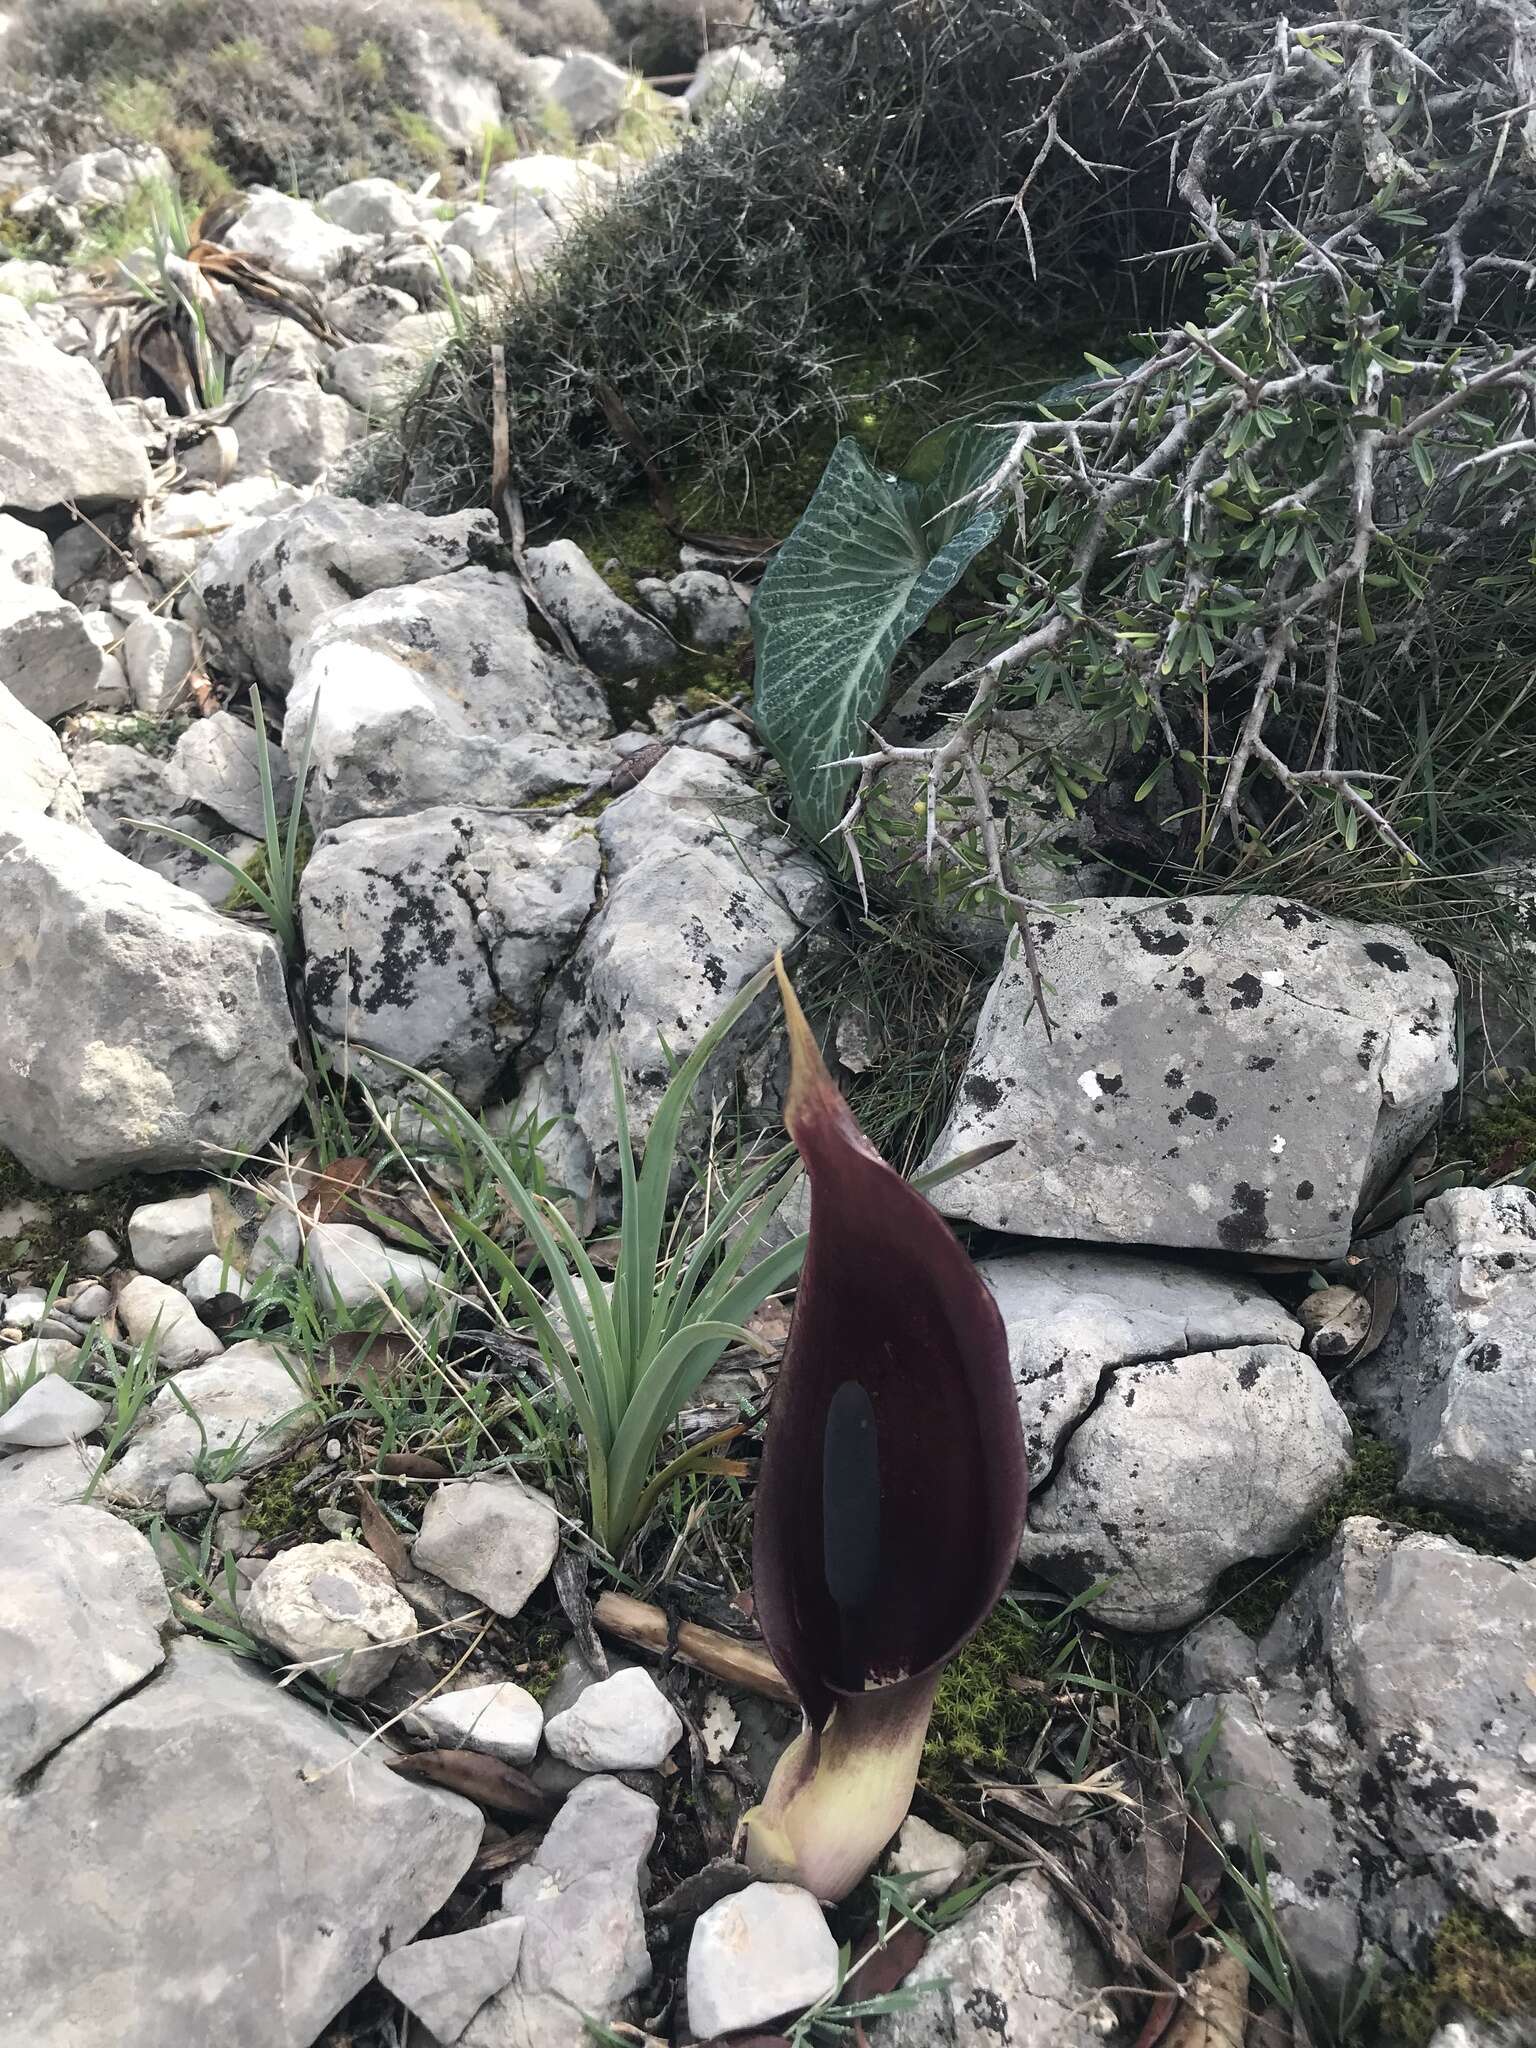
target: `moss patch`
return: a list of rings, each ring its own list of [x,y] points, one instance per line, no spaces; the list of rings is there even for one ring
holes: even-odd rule
[[[1382,2048],[1424,2048],[1439,2026],[1467,2011],[1483,2022],[1530,2015],[1536,2008],[1536,1941],[1520,1939],[1502,1922],[1470,1905],[1458,1905],[1447,1915],[1436,1936],[1426,1973],[1388,1991],[1378,2009],[1376,2037]]]
[[[328,1534],[315,1519],[319,1495],[298,1493],[299,1484],[314,1468],[320,1457],[319,1447],[311,1445],[252,1480],[240,1511],[244,1526],[264,1540],[274,1540],[302,1534],[306,1540],[328,1540]]]
[[[1466,1157],[1483,1173],[1505,1175],[1536,1162],[1536,1079],[1525,1081],[1520,1088],[1480,1110],[1454,1133],[1456,1155]]]
[[[1045,1717],[1043,1680],[1055,1650],[1047,1634],[1010,1600],[1004,1600],[978,1633],[945,1670],[938,1686],[920,1774],[930,1789],[946,1790],[960,1779],[968,1765],[999,1770],[1007,1763],[1011,1747],[1032,1737]]]

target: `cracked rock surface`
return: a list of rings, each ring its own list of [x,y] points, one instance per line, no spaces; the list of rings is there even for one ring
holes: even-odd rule
[[[1329,1552],[1310,1567],[1258,1648],[1257,1675],[1233,1689],[1201,1692],[1184,1706],[1171,1729],[1187,1763],[1210,1740],[1203,1782],[1212,1813],[1233,1841],[1257,1826],[1269,1862],[1278,1923],[1302,1967],[1326,1995],[1345,1989],[1372,1943],[1407,1968],[1423,1968],[1434,1926],[1457,1894],[1465,1895],[1524,1935],[1536,1934],[1536,1780],[1528,1761],[1536,1749],[1536,1568],[1427,1534],[1402,1532],[1367,1517],[1344,1522]]]
[[[928,1163],[935,1165],[996,1139],[1014,1139],[1012,1150],[946,1182],[936,1197],[945,1214],[993,1228],[1053,1237],[1330,1258],[1348,1249],[1354,1212],[1372,1183],[1397,1164],[1434,1121],[1455,1078],[1455,976],[1396,927],[1348,925],[1284,898],[1215,896],[1162,904],[1112,896],[1082,899],[1067,916],[1040,919],[1035,932],[1055,1030],[1046,1042],[1017,938],[985,1003],[955,1107]]]

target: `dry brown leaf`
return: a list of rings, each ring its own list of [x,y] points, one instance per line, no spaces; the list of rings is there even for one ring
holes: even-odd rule
[[[409,1581],[414,1575],[410,1555],[404,1540],[367,1488],[354,1482],[354,1491],[363,1539],[367,1546],[379,1559],[397,1582]]]
[[[388,1758],[389,1768],[408,1778],[461,1794],[482,1807],[521,1819],[549,1819],[556,1805],[529,1777],[505,1762],[477,1751],[441,1749]]]
[[[422,1453],[398,1452],[381,1455],[377,1462],[377,1470],[380,1476],[448,1481],[455,1477],[450,1468],[440,1460]]]
[[[299,1206],[300,1219],[307,1225],[330,1223],[351,1209],[356,1191],[367,1174],[369,1161],[362,1157],[350,1157],[334,1161],[316,1174],[311,1188]]]
[[[1244,2048],[1248,2019],[1248,1973],[1244,1964],[1224,1948],[1198,1969],[1186,1987],[1186,2000],[1164,2037],[1165,2048]]]

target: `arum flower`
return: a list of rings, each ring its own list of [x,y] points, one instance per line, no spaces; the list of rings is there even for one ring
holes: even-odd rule
[[[780,962],[778,969],[793,1055],[786,1123],[807,1170],[811,1199],[808,1246],[768,1426],[754,1515],[754,1581],[757,1612],[769,1650],[803,1706],[805,1727],[779,1760],[763,1802],[745,1817],[745,1859],[758,1875],[797,1881],[825,1901],[843,1898],[869,1869],[908,1812],[940,1671],[996,1604],[1016,1559],[1028,1495],[1025,1454],[1003,1327],[993,1298],[939,1214],[871,1147],[827,1071]]]

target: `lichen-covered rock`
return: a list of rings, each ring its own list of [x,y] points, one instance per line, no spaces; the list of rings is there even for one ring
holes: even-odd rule
[[[188,1166],[247,1152],[265,1141],[298,1101],[303,1081],[292,1055],[293,1030],[278,947],[271,937],[219,917],[205,905],[114,852],[93,834],[31,812],[0,814],[0,900],[6,905],[0,944],[0,1140],[39,1180],[86,1189],[128,1169]]]
[[[1201,1614],[1223,1569],[1246,1559],[1279,1554],[1299,1540],[1349,1469],[1350,1427],[1316,1365],[1292,1348],[1256,1345],[1129,1367],[1115,1373],[1101,1399],[1071,1433],[1049,1484],[1032,1495],[1020,1556],[1025,1566],[1075,1594],[1107,1579],[1094,1605],[1095,1618],[1109,1625],[1144,1631],[1176,1627]]]
[[[1434,1198],[1369,1248],[1397,1277],[1398,1301],[1380,1348],[1350,1376],[1351,1391],[1376,1431],[1405,1456],[1399,1489],[1410,1499],[1484,1516],[1511,1530],[1536,1527],[1536,1194],[1526,1187],[1458,1188]]]
[[[396,1589],[386,1565],[361,1543],[334,1542],[297,1544],[268,1562],[241,1610],[242,1625],[292,1663],[303,1665],[316,1680],[345,1700],[363,1698],[385,1680],[415,1629],[413,1613]]]
[[[488,513],[464,513],[435,519],[398,507],[369,507],[341,498],[318,496],[274,516],[234,526],[205,553],[192,582],[190,615],[214,637],[226,672],[283,693],[292,681],[292,650],[323,618],[373,592],[449,573],[492,557],[500,543],[494,520]]]
[[[0,509],[41,512],[71,502],[84,506],[114,502],[136,503],[149,495],[152,480],[144,447],[124,418],[115,410],[94,367],[53,347],[18,301],[0,292]]]
[[[485,811],[435,809],[400,818],[355,821],[320,837],[302,882],[306,993],[317,1028],[333,1038],[386,1053],[411,1065],[446,1071],[469,1101],[479,1101],[507,1059],[532,1033],[546,981],[573,947],[595,900],[599,877],[599,847],[590,821],[509,817]]]
[[[323,390],[305,377],[262,383],[232,416],[239,447],[236,476],[271,475],[297,485],[324,483],[363,432],[363,422],[344,398]]]
[[[1345,924],[1281,898],[1196,898],[1161,904],[1126,898],[1085,898],[1066,915],[1037,919],[1035,933],[1054,1031],[1047,1041],[1017,937],[984,1006],[960,1093],[930,1164],[1005,1137],[1011,1150],[946,1182],[936,1197],[945,1214],[1014,1233],[1328,1258],[1343,1255],[1360,1200],[1431,1125],[1455,1077],[1455,976],[1397,928]]]
[[[1115,2030],[1114,2011],[1104,1993],[1117,1980],[1076,1915],[1047,1877],[1033,1871],[991,1891],[932,1942],[911,1975],[916,1997],[911,2007],[867,2022],[871,2048],[997,2048],[1004,2043],[1037,2048],[1098,2048]]]
[[[468,790],[488,809],[529,802],[529,794],[510,795],[518,780],[514,764],[523,754],[553,750],[562,774],[583,787],[588,761],[571,744],[609,731],[607,705],[592,677],[542,648],[528,628],[526,603],[511,576],[475,568],[372,594],[324,620],[308,637],[299,654],[284,730],[284,746],[293,757],[315,712],[313,763],[307,808],[319,828],[367,815],[398,815],[461,799]],[[538,770],[528,769],[523,787],[537,788]]]
[[[528,574],[545,608],[565,626],[582,657],[600,676],[621,681],[665,667],[677,658],[678,649],[668,632],[617,596],[574,541],[562,540],[526,552]]]
[[[96,700],[111,659],[94,640],[80,611],[50,588],[22,582],[0,583],[0,683],[18,703],[42,720],[55,720]]]
[[[1204,1794],[1224,1832],[1239,1842],[1256,1826],[1265,1850],[1278,1923],[1303,1969],[1330,2000],[1359,1978],[1363,1944],[1374,1943],[1404,1968],[1422,1968],[1432,1930],[1457,1895],[1468,1897],[1525,1937],[1536,1933],[1536,1707],[1529,1674],[1536,1665],[1536,1568],[1360,1517],[1344,1522],[1330,1550],[1305,1575],[1259,1647],[1259,1676],[1246,1690],[1203,1692],[1179,1711],[1170,1734],[1185,1760],[1205,1752]]]
[[[827,910],[831,897],[824,870],[789,846],[763,798],[738,773],[712,755],[677,745],[636,786],[609,806],[596,825],[608,890],[560,979],[565,1001],[549,1008],[534,1045],[545,1061],[528,1083],[526,1102],[562,1122],[550,1139],[559,1179],[572,1188],[617,1177],[617,1139],[610,1047],[619,1054],[631,1133],[641,1146],[672,1072],[749,979]],[[706,1072],[695,1100],[694,1115],[707,1116],[711,1091],[742,1071],[762,1098],[772,1060],[747,1060],[763,1043],[765,1020],[745,1021]]]

